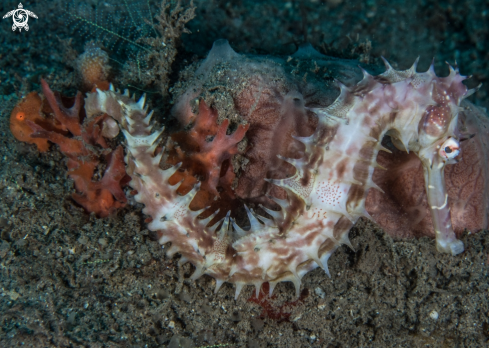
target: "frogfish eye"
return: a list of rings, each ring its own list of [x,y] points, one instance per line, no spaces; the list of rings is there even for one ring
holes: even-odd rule
[[[460,146],[459,141],[453,138],[448,138],[441,146],[438,153],[446,162],[455,158],[459,155],[460,151]]]

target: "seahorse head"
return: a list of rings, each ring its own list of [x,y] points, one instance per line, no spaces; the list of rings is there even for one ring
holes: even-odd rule
[[[449,66],[450,74],[446,77],[436,77],[433,66],[426,73],[414,73],[410,78],[409,86],[406,99],[416,100],[416,115],[412,118],[406,118],[402,125],[389,133],[395,146],[401,149],[414,152],[420,159],[423,166],[427,196],[437,237],[437,247],[439,251],[457,254],[464,250],[462,243],[456,239],[452,228],[448,198],[444,177],[444,171],[446,164],[456,164],[461,155],[460,146],[458,114],[461,109],[459,105],[462,100],[472,94],[476,90],[469,90],[462,82],[466,77],[459,74],[458,70]]]
[[[419,145],[418,156],[432,166],[433,162],[448,164],[456,163],[456,160],[460,153],[460,147],[457,128],[458,120],[459,105],[462,99],[466,97],[468,93],[467,87],[461,83],[465,77],[460,75],[457,70],[450,67],[450,75],[444,78],[437,78],[432,80],[431,85],[430,97],[433,104],[427,107],[422,115],[418,125],[418,139]]]

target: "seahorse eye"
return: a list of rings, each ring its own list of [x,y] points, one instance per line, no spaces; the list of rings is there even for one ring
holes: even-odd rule
[[[458,156],[460,152],[460,146],[459,141],[455,139],[450,137],[443,143],[439,151],[439,155],[446,161],[452,160]]]

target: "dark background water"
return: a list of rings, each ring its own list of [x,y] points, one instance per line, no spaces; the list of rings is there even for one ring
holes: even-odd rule
[[[400,68],[408,68],[417,57],[421,56],[419,70],[426,70],[434,56],[438,74],[448,74],[444,61],[460,64],[461,73],[475,76],[468,84],[474,86],[489,79],[489,2],[481,0],[441,1],[429,0],[399,1],[379,0],[357,1],[327,0],[284,1],[280,0],[260,1],[232,1],[196,0],[196,17],[187,25],[192,33],[183,35],[175,70],[179,68],[178,63],[184,58],[205,56],[215,39],[226,38],[235,50],[242,53],[252,53],[284,55],[293,53],[301,43],[309,42],[321,53],[344,58],[363,59],[371,63],[381,64],[379,57],[383,56]],[[110,34],[85,23],[74,17],[84,18],[120,35],[136,40],[155,33],[146,23],[159,12],[159,2],[154,0],[124,1],[107,0],[103,1],[24,1],[24,6],[37,14],[39,19],[29,19],[30,32],[11,32],[11,19],[2,19],[0,30],[1,49],[0,64],[2,83],[0,93],[5,95],[14,92],[15,73],[35,83],[38,75],[58,69],[66,69],[67,64],[63,59],[63,48],[58,39],[72,38],[72,46],[81,53],[85,41],[99,38],[114,59],[121,62],[132,57],[138,49]],[[488,86],[483,86],[473,99],[477,104],[486,105]],[[18,0],[4,0],[0,5],[0,12],[4,13],[17,7]]]

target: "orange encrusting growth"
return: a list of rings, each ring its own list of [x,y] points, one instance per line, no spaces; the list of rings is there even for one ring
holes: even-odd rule
[[[127,200],[122,189],[131,179],[126,175],[122,146],[117,147],[114,151],[100,151],[109,148],[103,133],[104,126],[112,119],[107,115],[98,116],[84,123],[83,101],[81,93],[77,94],[73,105],[70,109],[64,106],[60,95],[52,91],[44,80],[40,80],[45,98],[44,102],[35,91],[29,95],[15,107],[12,113],[10,126],[12,132],[17,139],[22,141],[36,144],[41,152],[47,151],[49,147],[49,142],[57,144],[60,150],[67,158],[68,175],[74,181],[76,192],[71,197],[88,212],[93,212],[99,217],[106,217],[125,205]],[[101,180],[92,182],[95,170],[101,161],[102,157],[106,159],[107,167]],[[43,115],[43,111],[49,115]]]

